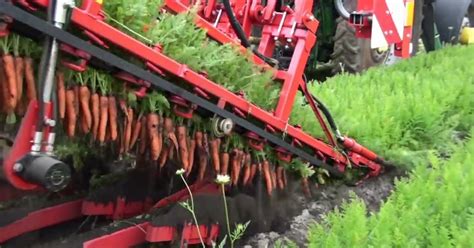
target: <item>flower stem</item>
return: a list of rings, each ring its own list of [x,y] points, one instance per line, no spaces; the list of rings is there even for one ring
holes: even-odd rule
[[[230,223],[229,218],[227,205],[225,192],[225,188],[224,184],[221,184],[222,194],[223,195],[224,207],[226,217],[227,229],[228,235],[231,242],[231,248],[235,247],[234,246],[234,242],[231,237]]]
[[[190,211],[192,215],[197,228],[198,235],[201,243],[202,247],[205,248],[205,244],[204,242],[201,234],[199,225],[194,211],[194,205],[193,196],[189,186],[188,185],[185,179],[182,174],[180,176],[184,183],[189,193],[190,197],[191,205],[191,210],[193,211]]]

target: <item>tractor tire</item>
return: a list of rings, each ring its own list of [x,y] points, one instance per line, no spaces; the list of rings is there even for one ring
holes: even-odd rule
[[[335,75],[342,72],[355,73],[361,72],[369,68],[383,63],[387,56],[387,52],[381,52],[377,49],[370,49],[370,40],[366,39],[360,39],[355,36],[355,29],[349,25],[347,21],[339,17],[337,20],[337,26],[336,33],[334,37],[334,47],[333,52],[331,55],[331,74]]]

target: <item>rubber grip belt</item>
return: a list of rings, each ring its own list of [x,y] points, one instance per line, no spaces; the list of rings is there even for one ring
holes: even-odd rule
[[[333,175],[339,177],[343,175],[334,167],[330,166],[306,152],[291,145],[281,139],[244,119],[239,117],[232,113],[200,97],[185,90],[162,78],[124,60],[113,54],[88,43],[81,39],[61,29],[57,28],[43,20],[9,3],[4,0],[0,0],[0,12],[29,27],[40,32],[53,37],[62,42],[84,51],[92,56],[113,66],[129,73],[150,83],[152,87],[166,91],[179,96],[203,108],[224,118],[229,118],[233,120],[235,124],[255,133],[261,137],[274,144],[282,147],[291,153],[307,161],[311,164],[325,169]]]

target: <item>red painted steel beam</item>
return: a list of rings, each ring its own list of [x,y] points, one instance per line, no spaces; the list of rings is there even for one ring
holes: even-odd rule
[[[132,247],[141,243],[145,242],[146,232],[150,222],[143,222],[145,223],[138,224],[107,235],[104,235],[98,238],[94,239],[88,241],[83,243],[83,248],[93,248],[116,247]]]
[[[25,217],[10,224],[6,226],[0,227],[0,243],[4,242],[10,239],[26,233],[57,224],[78,218],[82,216],[81,209],[82,203],[82,199],[57,205],[32,212]]]

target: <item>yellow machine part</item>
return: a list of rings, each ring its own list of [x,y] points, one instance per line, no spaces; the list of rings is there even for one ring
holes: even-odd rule
[[[460,43],[463,44],[474,44],[474,28],[470,27],[464,27],[461,32],[460,39]]]

